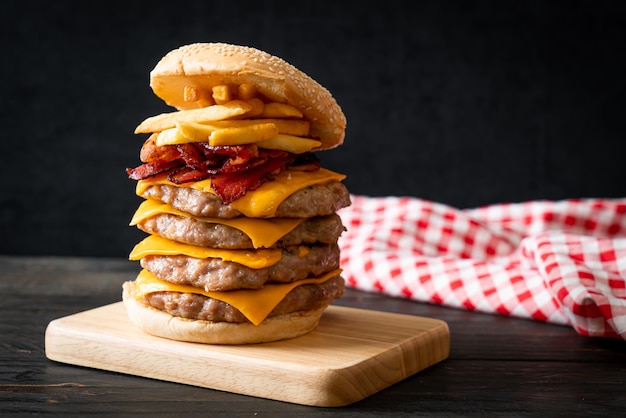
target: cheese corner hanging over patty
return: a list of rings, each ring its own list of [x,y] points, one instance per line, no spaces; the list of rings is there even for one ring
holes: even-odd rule
[[[139,260],[148,255],[184,255],[195,258],[218,258],[223,260],[237,263],[255,269],[265,268],[275,264],[282,258],[282,249],[234,250],[195,246],[172,241],[156,235],[150,235],[137,244],[130,253],[129,259],[134,261]]]
[[[150,199],[148,199],[141,203],[139,207],[133,216],[129,225],[134,226],[144,220],[160,214],[166,213],[183,217],[192,218],[205,223],[220,224],[228,226],[237,229],[247,235],[251,240],[255,248],[267,248],[271,247],[280,239],[297,227],[300,223],[304,221],[304,218],[252,218],[242,217],[226,219],[211,217],[193,217],[187,213],[176,209],[166,204]]]
[[[237,309],[255,325],[260,324],[291,290],[301,285],[312,284],[321,284],[341,273],[340,268],[316,278],[305,279],[283,284],[269,284],[260,289],[249,290],[219,291],[208,292],[195,287],[170,283],[159,279],[151,273],[146,270],[141,271],[135,281],[136,289],[135,298],[139,298],[150,293],[165,291],[169,292],[196,293],[228,303]]]

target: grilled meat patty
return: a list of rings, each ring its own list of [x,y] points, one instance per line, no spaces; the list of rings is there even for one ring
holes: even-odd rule
[[[350,205],[350,195],[345,185],[338,181],[333,181],[325,184],[309,186],[294,193],[285,199],[278,207],[274,217],[309,217],[331,215],[339,209]],[[232,218],[244,215],[240,211],[224,203],[215,195],[186,187],[180,187],[164,184],[155,184],[149,186],[141,193],[141,197],[153,199],[166,203],[179,210],[201,217],[211,217]]]
[[[291,246],[283,249],[281,259],[275,264],[269,267],[258,269],[254,269],[237,263],[216,258],[199,259],[183,255],[148,255],[140,260],[141,266],[163,280],[177,284],[188,285],[210,291],[220,291],[238,289],[257,289],[268,283],[286,283],[310,277],[320,276],[339,267],[339,247],[335,244],[330,245],[317,245],[310,247]]]
[[[137,227],[146,233],[159,235],[171,240],[197,246],[227,249],[254,249],[253,242],[246,234],[235,228],[223,224],[204,222],[194,218],[163,213],[138,222]],[[327,244],[336,243],[341,234],[345,229],[340,218],[337,214],[306,219],[290,232],[274,244],[272,247],[283,247],[295,245],[320,243]]]
[[[248,322],[247,318],[238,310],[230,305],[221,301],[198,294],[192,293],[166,292],[154,292],[139,299],[140,302],[166,312],[174,316],[197,320],[203,320],[217,322],[228,322],[235,323]],[[336,276],[321,284],[307,284],[296,287],[275,307],[268,317],[300,311],[310,311],[328,305],[333,300],[341,296],[345,289],[344,279],[340,276]],[[134,291],[134,283],[126,282],[132,298]]]

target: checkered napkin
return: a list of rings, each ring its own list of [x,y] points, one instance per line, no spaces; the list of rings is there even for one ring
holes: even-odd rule
[[[339,212],[347,229],[340,239],[341,261],[347,286],[366,291],[469,310],[506,315],[572,326],[582,335],[626,339],[626,199],[578,199],[501,204],[465,210],[411,197],[376,197],[352,196],[353,204]]]

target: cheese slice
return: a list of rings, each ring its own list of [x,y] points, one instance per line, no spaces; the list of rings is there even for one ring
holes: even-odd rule
[[[241,217],[229,219],[225,219],[209,217],[194,217],[190,214],[176,209],[166,204],[150,199],[141,203],[130,222],[130,226],[134,226],[146,219],[161,214],[166,213],[184,217],[193,218],[203,222],[215,224],[222,224],[239,230],[248,236],[252,241],[254,248],[267,248],[271,247],[280,239],[289,233],[302,222],[305,218],[253,218]]]
[[[265,268],[273,265],[281,259],[282,255],[282,249],[237,250],[217,249],[209,247],[203,247],[185,244],[169,240],[157,235],[150,235],[136,245],[129,255],[129,259],[134,261],[139,260],[148,255],[186,255],[190,257],[203,259],[208,258],[219,258],[223,260],[237,263],[255,269]]]
[[[285,170],[278,174],[274,180],[265,183],[255,190],[249,191],[241,198],[231,203],[230,206],[242,212],[245,216],[259,218],[273,217],[281,202],[297,191],[313,185],[326,183],[332,181],[342,181],[347,176],[326,169],[322,168],[313,172],[308,172],[293,170]],[[178,187],[190,187],[208,193],[215,194],[211,187],[210,179],[180,185],[169,181],[166,175],[162,175],[137,181],[136,192],[140,197],[146,189],[152,185],[168,185]]]
[[[161,280],[146,270],[142,270],[135,280],[136,290],[135,298],[139,298],[150,293],[165,291],[200,294],[229,304],[237,309],[255,325],[260,324],[291,290],[300,285],[309,284],[320,284],[339,274],[342,270],[338,269],[316,278],[306,279],[284,284],[268,284],[259,289],[251,290],[217,291],[208,291],[190,286],[174,284]]]

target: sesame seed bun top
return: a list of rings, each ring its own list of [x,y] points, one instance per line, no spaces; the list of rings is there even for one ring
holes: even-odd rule
[[[179,109],[187,109],[199,107],[197,103],[183,100],[185,85],[209,90],[214,86],[222,84],[254,84],[259,92],[270,100],[289,104],[299,109],[310,123],[310,136],[318,139],[323,143],[318,149],[330,149],[343,143],[346,125],[346,119],[340,107],[329,91],[306,74],[280,58],[254,48],[222,43],[195,43],[178,48],[165,55],[150,73],[150,84],[155,94],[169,105]]]

